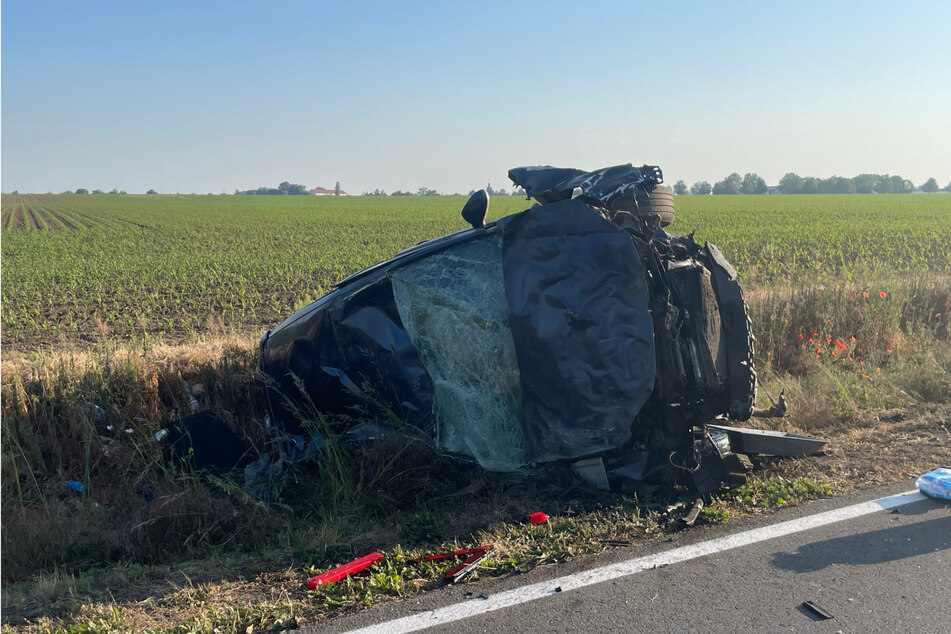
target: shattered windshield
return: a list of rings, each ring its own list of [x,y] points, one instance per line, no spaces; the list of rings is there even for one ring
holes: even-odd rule
[[[503,471],[518,469],[525,461],[525,439],[520,423],[521,391],[515,348],[508,319],[508,308],[503,283],[501,234],[491,234],[393,270],[390,274],[396,305],[401,319],[433,382],[437,448],[446,452],[471,456],[487,469]]]

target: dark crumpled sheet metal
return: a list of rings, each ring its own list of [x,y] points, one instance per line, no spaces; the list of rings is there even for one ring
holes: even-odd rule
[[[557,168],[549,166],[533,166],[513,168],[508,173],[510,179],[525,190],[526,194],[542,203],[556,202],[572,198],[575,188],[581,189],[580,197],[584,202],[610,208],[617,200],[627,198],[633,200],[638,190],[651,191],[654,186],[663,182],[662,170],[656,166],[635,167],[631,164],[624,164],[588,172],[571,168]]]
[[[647,309],[648,293],[640,261],[630,237],[581,201],[570,200],[534,208],[499,221],[503,234],[503,269],[522,387],[522,420],[532,459],[537,462],[571,459],[620,447],[630,436],[631,424],[653,389],[654,371],[653,326]]]
[[[296,399],[298,391],[288,373],[296,374],[316,406],[325,413],[350,415],[355,421],[371,419],[392,420],[392,413],[413,427],[420,436],[432,441],[434,426],[432,382],[400,319],[387,271],[437,251],[492,232],[502,231],[503,276],[518,367],[513,369],[522,384],[521,422],[528,442],[527,463],[572,459],[620,447],[630,436],[632,422],[652,391],[654,376],[653,324],[647,309],[648,294],[640,261],[629,236],[582,202],[570,201],[535,207],[486,226],[422,245],[347,281],[345,285],[297,313],[261,339],[261,370],[274,379],[280,392]],[[286,426],[294,424],[275,391],[269,390],[269,403]]]
[[[433,433],[432,386],[430,379],[399,318],[389,281],[385,277],[364,286],[339,288],[290,317],[262,340],[260,368],[276,382],[277,390],[268,390],[269,405],[284,425],[297,432],[294,414],[283,401],[288,398],[305,407],[307,403],[290,374],[299,379],[307,395],[320,412],[348,416],[358,420],[388,419],[394,413],[424,439]]]

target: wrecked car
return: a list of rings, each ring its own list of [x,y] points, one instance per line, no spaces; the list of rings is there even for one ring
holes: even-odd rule
[[[721,423],[751,418],[757,389],[751,325],[736,271],[716,246],[665,231],[674,218],[673,197],[658,167],[626,164],[592,172],[547,166],[510,169],[509,178],[536,202],[524,211],[487,223],[488,197],[483,189],[472,196],[461,212],[472,228],[420,244],[341,281],[334,290],[262,335],[259,368],[270,379],[266,397],[275,423],[297,434],[294,403],[309,400],[341,429],[363,426],[412,434],[440,453],[498,472],[553,473],[567,468],[594,488],[630,492],[647,483],[685,484],[703,493],[742,477],[749,464],[742,452],[743,432]],[[779,453],[790,450],[775,437]]]

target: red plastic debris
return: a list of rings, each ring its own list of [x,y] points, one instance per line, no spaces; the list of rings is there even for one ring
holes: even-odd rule
[[[530,523],[535,525],[544,523],[548,519],[546,514],[542,512],[534,512],[529,515],[529,519]]]
[[[312,590],[323,584],[330,584],[362,571],[383,559],[383,554],[375,552],[371,554],[344,565],[308,579],[306,583],[307,587]]]
[[[488,557],[494,552],[494,545],[488,545],[476,548],[459,550],[449,553],[441,553],[422,557],[410,560],[410,563],[417,563],[461,556],[466,557],[464,561],[451,569],[443,575],[445,579],[454,583],[459,581],[477,567]]]

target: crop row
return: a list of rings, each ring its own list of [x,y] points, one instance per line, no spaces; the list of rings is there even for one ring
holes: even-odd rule
[[[203,196],[35,196],[3,197],[2,302],[3,343],[26,349],[69,341],[97,341],[103,338],[140,338],[158,334],[179,340],[221,325],[246,330],[273,325],[296,309],[326,293],[341,278],[417,243],[467,226],[458,213],[465,199],[448,197],[354,198]],[[678,218],[670,230],[717,243],[751,286],[802,285],[834,280],[858,280],[882,270],[901,275],[951,274],[951,196],[820,196],[678,197]],[[50,227],[58,222],[60,231],[17,231],[5,225],[24,210],[31,210]],[[489,215],[494,218],[525,208],[525,199],[501,196],[493,200]]]

